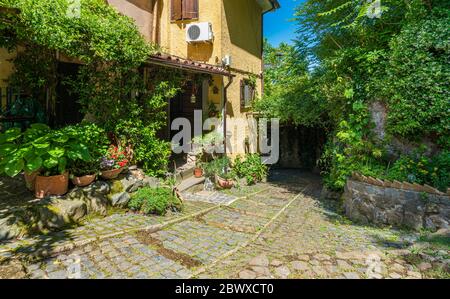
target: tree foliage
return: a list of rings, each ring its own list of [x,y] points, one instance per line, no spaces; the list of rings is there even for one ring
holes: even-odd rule
[[[272,116],[280,117],[282,121],[309,126],[323,126],[330,132],[328,144],[320,162],[323,167],[327,185],[334,189],[342,189],[348,176],[356,169],[375,176],[384,176],[397,154],[388,156],[385,144],[391,137],[400,137],[406,140],[420,142],[425,137],[438,145],[440,151],[448,149],[449,141],[450,112],[449,108],[450,56],[449,7],[447,1],[435,0],[387,0],[379,1],[379,11],[374,11],[374,1],[352,0],[307,0],[296,9],[295,20],[298,24],[297,37],[294,46],[281,45],[278,49],[267,44],[265,58],[269,63],[266,76],[267,95],[256,104],[257,109]],[[387,130],[388,136],[383,142],[374,138],[369,108],[373,102],[381,102],[388,108]],[[277,81],[272,79],[273,75],[283,79]],[[439,159],[446,164],[450,159]]]
[[[157,132],[165,123],[165,108],[168,102],[180,89],[180,71],[169,71],[163,68],[154,71],[149,76],[145,76],[141,67],[151,54],[157,50],[157,46],[147,43],[140,33],[133,19],[120,14],[103,0],[79,0],[80,7],[73,7],[79,1],[59,0],[0,0],[0,5],[21,10],[19,15],[8,14],[3,17],[8,19],[0,27],[0,47],[19,50],[14,62],[16,71],[10,79],[10,84],[26,90],[36,98],[43,100],[49,93],[54,92],[57,82],[62,82],[78,95],[84,111],[94,121],[108,131],[115,133],[117,142],[123,142],[133,147],[135,160],[143,165],[146,171],[153,174],[160,174],[164,173],[170,151],[169,144],[157,138]],[[77,78],[60,78],[57,69],[58,57],[63,55],[79,61],[81,65]]]

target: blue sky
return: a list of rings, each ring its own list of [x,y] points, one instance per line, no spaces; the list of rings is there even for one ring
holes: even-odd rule
[[[298,5],[305,1],[303,0],[279,0],[281,7],[279,10],[266,14],[264,22],[264,34],[269,40],[269,42],[275,46],[282,42],[286,42],[290,43],[295,36],[296,24],[293,22],[288,21],[293,18],[294,10]]]

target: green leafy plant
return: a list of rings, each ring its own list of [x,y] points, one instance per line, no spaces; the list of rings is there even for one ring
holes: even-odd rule
[[[132,18],[119,14],[115,8],[101,0],[80,0],[80,17],[68,17],[69,2],[65,0],[36,1],[32,0],[0,0],[0,5],[20,9],[20,17],[12,17],[0,26],[0,46],[13,50],[22,44],[14,63],[16,70],[9,80],[12,86],[28,91],[33,97],[44,103],[47,90],[54,91],[58,83],[57,61],[55,52],[63,53],[69,57],[82,61],[78,75],[73,78],[65,78],[63,84],[78,95],[83,112],[92,116],[97,124],[108,132],[114,133],[119,141],[133,149],[133,162],[140,164],[149,175],[163,175],[170,155],[170,144],[157,138],[158,130],[166,124],[166,107],[169,99],[173,98],[183,85],[183,71],[164,68],[153,69],[144,77],[139,68],[158,47],[147,42],[140,33]],[[90,152],[97,157],[99,153],[94,150]]]
[[[46,176],[64,173],[69,164],[79,160],[86,161],[91,161],[92,158],[86,145],[82,143],[77,134],[74,134],[63,129],[59,130],[52,130],[45,125],[39,124],[35,124],[22,134],[19,129],[12,129],[0,135],[1,153],[0,171],[5,173],[10,176],[15,176],[24,170],[29,173],[37,171]]]
[[[418,150],[409,155],[403,155],[381,176],[391,180],[406,181],[412,183],[432,185],[445,192],[449,186],[450,178],[450,151],[444,151],[432,158],[427,157],[422,151]]]
[[[219,176],[224,179],[232,179],[234,178],[234,174],[231,170],[231,163],[229,158],[227,157],[221,157],[213,160],[209,162],[204,164],[204,168],[205,176],[210,178],[214,178],[216,175]]]
[[[128,205],[130,209],[135,211],[139,211],[145,214],[150,214],[165,215],[169,210],[177,212],[182,210],[182,203],[178,198],[174,196],[171,190],[167,188],[151,188],[147,187],[138,190],[132,197]]]
[[[216,157],[216,153],[219,147],[223,146],[223,138],[221,134],[215,131],[214,131],[207,134],[193,138],[192,142],[194,150],[196,157],[196,161],[198,167],[203,166],[205,161],[203,161],[209,159],[204,156],[210,155],[214,160]]]
[[[267,175],[268,171],[268,167],[262,163],[261,156],[257,154],[247,154],[243,160],[239,155],[234,161],[233,166],[233,172],[240,178],[245,178],[248,185],[252,185],[263,180]]]
[[[100,167],[100,160],[107,152],[110,142],[104,129],[95,124],[79,124],[77,125],[64,127],[64,131],[68,134],[70,134],[77,138],[81,143],[86,145],[90,153],[91,159],[87,161],[83,160],[78,160],[74,161],[68,166],[71,176],[80,177],[86,175],[98,174]]]

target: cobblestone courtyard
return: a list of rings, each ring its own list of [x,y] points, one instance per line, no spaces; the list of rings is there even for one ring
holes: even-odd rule
[[[387,229],[365,227],[352,223],[340,216],[338,202],[318,199],[321,187],[319,179],[313,175],[290,171],[275,171],[270,182],[236,195],[222,193],[220,201],[226,205],[203,201],[190,197],[183,213],[166,217],[148,217],[131,214],[116,214],[105,218],[87,221],[85,225],[50,236],[35,238],[18,242],[0,244],[0,255],[5,259],[0,269],[0,277],[49,278],[409,278],[448,277],[449,256],[448,235],[433,235],[434,239],[427,240],[423,234]]]

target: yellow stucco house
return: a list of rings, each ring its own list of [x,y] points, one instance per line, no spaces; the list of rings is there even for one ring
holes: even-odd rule
[[[209,110],[214,105],[217,111],[227,116],[222,128],[229,139],[226,153],[233,155],[239,154],[249,150],[255,152],[257,142],[253,142],[250,149],[245,139],[256,139],[255,131],[250,121],[243,124],[242,120],[251,120],[253,116],[250,108],[252,99],[263,93],[262,73],[263,69],[262,55],[263,37],[263,15],[278,8],[280,4],[275,0],[114,0],[108,0],[109,4],[116,7],[118,11],[133,18],[146,39],[161,46],[163,54],[150,58],[149,63],[182,68],[194,72],[212,74],[212,80],[203,83],[198,92],[198,99],[195,104],[190,101],[191,95],[189,90],[178,100],[172,101],[169,113],[170,121],[178,117],[192,118],[194,109]],[[232,119],[242,119],[235,126]]]
[[[133,18],[140,31],[147,41],[158,44],[162,50],[159,54],[151,57],[148,61],[147,67],[158,66],[180,68],[193,73],[209,74],[211,79],[194,88],[188,88],[178,97],[172,101],[168,109],[169,121],[166,134],[167,139],[171,136],[170,123],[174,118],[185,117],[192,120],[195,110],[202,109],[204,113],[214,108],[221,118],[221,130],[226,133],[228,140],[227,155],[241,154],[247,151],[257,152],[256,141],[249,147],[249,140],[256,140],[256,130],[252,126],[253,115],[251,109],[251,101],[263,93],[263,82],[262,77],[263,15],[279,8],[278,0],[107,0],[108,4],[116,8],[120,13]],[[5,81],[13,70],[8,60],[12,54],[0,48],[0,82],[2,106],[7,102],[7,88]],[[238,125],[232,125],[235,119],[242,120]]]

